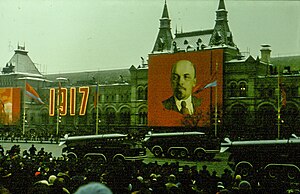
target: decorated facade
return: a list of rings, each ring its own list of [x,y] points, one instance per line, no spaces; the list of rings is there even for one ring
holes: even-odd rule
[[[291,56],[272,58],[270,45],[262,45],[260,58],[255,58],[250,55],[245,56],[239,50],[233,38],[234,33],[230,31],[224,0],[220,0],[216,13],[215,27],[211,29],[188,32],[176,32],[172,34],[168,8],[165,2],[157,36],[147,63],[143,59],[141,63],[125,69],[100,70],[42,75],[31,60],[24,46],[19,45],[13,56],[2,69],[0,77],[0,127],[3,132],[15,132],[23,135],[35,133],[43,136],[69,134],[92,134],[118,130],[137,130],[151,128],[159,129],[161,127],[192,127],[182,122],[172,125],[170,121],[158,111],[159,103],[152,100],[157,96],[167,97],[171,90],[168,81],[161,82],[167,88],[156,94],[157,80],[155,71],[159,70],[161,64],[156,62],[165,59],[166,75],[174,61],[185,59],[191,60],[195,64],[197,71],[197,87],[202,89],[199,95],[204,95],[206,100],[202,101],[205,106],[201,118],[205,118],[205,123],[199,120],[191,126],[209,129],[217,134],[228,135],[235,138],[246,137],[285,137],[291,134],[300,132],[300,86],[300,56]],[[211,83],[217,84],[205,87]],[[169,80],[165,76],[162,80]]]

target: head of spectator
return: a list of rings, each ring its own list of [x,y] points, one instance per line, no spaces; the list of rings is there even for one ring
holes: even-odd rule
[[[177,182],[176,181],[176,176],[174,174],[170,174],[172,175],[169,175],[168,180],[168,182],[173,183]]]
[[[45,180],[41,180],[43,181],[39,181],[33,184],[33,186],[29,188],[28,193],[41,194],[50,194],[51,192],[51,190],[47,181]]]
[[[225,188],[222,182],[218,182],[217,185],[218,190],[221,190]]]
[[[235,178],[236,181],[240,182],[241,180],[241,175],[236,175]]]
[[[49,184],[52,185],[53,185],[54,182],[57,177],[54,175],[50,175],[48,179]]]
[[[77,194],[112,194],[112,192],[108,187],[103,184],[94,182],[90,182],[92,183],[89,183],[85,185],[80,186],[76,192],[74,193]]]
[[[42,184],[49,185],[49,184],[47,180],[42,180],[35,182],[34,185],[38,184]]]
[[[143,177],[142,176],[138,176],[137,179],[138,180],[142,183],[143,181]]]

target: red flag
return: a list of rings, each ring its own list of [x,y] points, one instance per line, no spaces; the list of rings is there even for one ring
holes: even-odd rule
[[[280,86],[281,97],[281,101],[282,107],[285,107],[287,102],[286,95],[285,87],[284,87],[283,83],[280,82],[279,86]]]
[[[99,98],[98,91],[98,85],[97,83],[94,95],[94,106],[96,109],[98,102],[98,96]]]
[[[44,104],[44,102],[43,102],[38,94],[32,86],[26,82],[26,95],[30,97],[36,101],[42,104]]]
[[[62,103],[62,98],[61,100],[62,96],[61,98],[62,94],[61,83],[59,80],[58,85],[58,97],[57,102],[59,109],[59,114],[61,114],[62,108],[61,109]]]
[[[210,77],[210,78],[206,80],[203,82],[201,82],[194,87],[193,89],[193,93],[196,94],[197,94],[203,90],[210,87],[216,87],[217,85],[217,71],[214,71]]]

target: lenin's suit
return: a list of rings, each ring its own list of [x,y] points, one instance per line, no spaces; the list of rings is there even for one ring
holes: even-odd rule
[[[180,113],[180,109],[179,111],[176,105],[175,98],[176,97],[172,96],[171,97],[167,99],[162,102],[164,107],[168,110],[170,110],[175,111]],[[195,113],[197,109],[201,104],[201,99],[197,98],[194,96],[192,96],[192,101],[194,112]]]

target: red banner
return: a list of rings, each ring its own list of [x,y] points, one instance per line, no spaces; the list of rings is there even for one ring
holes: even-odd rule
[[[20,119],[20,111],[21,99],[20,101],[21,89],[19,88],[0,88],[0,124],[3,125],[15,125],[19,123]]]
[[[192,52],[184,52],[169,54],[150,55],[149,58],[148,85],[148,126],[198,126],[209,127],[211,124],[211,117],[213,116],[215,109],[215,105],[219,108],[222,104],[223,92],[223,52],[222,48],[217,50],[208,50]]]

